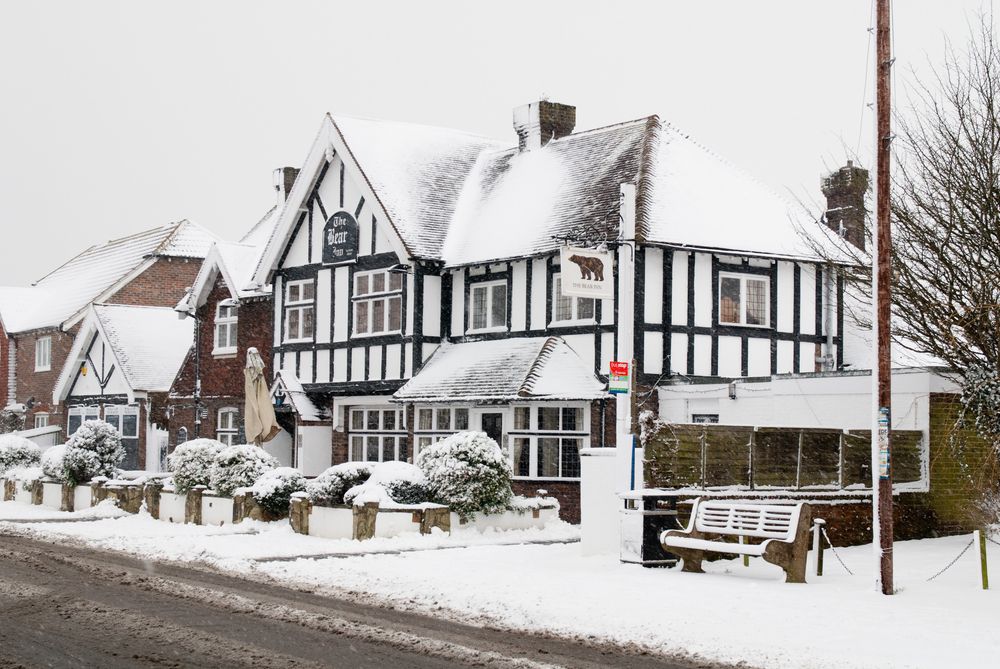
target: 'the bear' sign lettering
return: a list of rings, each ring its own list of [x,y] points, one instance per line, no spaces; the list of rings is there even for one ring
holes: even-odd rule
[[[614,299],[613,262],[612,253],[577,247],[562,247],[561,252],[561,291],[564,296],[585,297],[599,299]]]
[[[345,211],[338,211],[331,216],[324,227],[323,248],[322,261],[327,264],[346,262],[356,260],[358,253],[359,244],[358,240],[359,236],[358,224],[353,215]]]

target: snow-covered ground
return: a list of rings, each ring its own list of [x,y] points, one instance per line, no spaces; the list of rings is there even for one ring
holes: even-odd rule
[[[142,514],[87,522],[6,525],[4,529],[61,541],[74,541],[152,558],[203,562],[251,577],[308,586],[310,590],[378,599],[393,606],[482,624],[639,644],[654,650],[764,667],[995,667],[1000,657],[1000,592],[981,590],[977,554],[971,549],[949,570],[930,583],[925,580],[950,562],[970,540],[969,536],[896,543],[896,596],[887,598],[873,592],[873,557],[869,546],[838,550],[856,576],[849,576],[828,551],[824,576],[804,585],[785,585],[781,569],[754,559],[748,569],[739,560],[710,563],[704,575],[621,564],[615,556],[581,557],[578,543],[539,544],[526,541],[566,541],[577,537],[577,529],[557,522],[542,530],[481,534],[469,529],[452,535],[412,536],[363,542],[324,539],[293,534],[287,524],[250,522],[234,526],[204,527],[163,523]],[[1000,580],[1000,546],[990,543],[990,568]],[[348,557],[262,561],[258,558],[356,554]],[[15,502],[0,503],[0,521],[13,515]]]

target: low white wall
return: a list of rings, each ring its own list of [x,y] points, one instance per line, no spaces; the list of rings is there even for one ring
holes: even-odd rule
[[[202,500],[202,525],[217,525],[232,524],[233,514],[233,499],[226,497],[216,497],[207,495],[203,495]]]
[[[90,508],[92,504],[92,491],[90,485],[79,485],[74,487],[74,511],[77,511]]]
[[[618,550],[619,516],[618,511],[622,505],[618,495],[619,486],[617,448],[591,448],[581,450],[580,512],[581,516],[581,551],[583,555],[612,554]]]
[[[31,492],[24,489],[23,483],[21,480],[17,480],[15,484],[15,501],[27,504],[31,504]]]
[[[529,510],[523,513],[508,511],[498,514],[491,514],[487,515],[479,514],[462,525],[459,515],[455,512],[450,513],[452,530],[473,528],[482,531],[492,528],[498,530],[513,530],[528,529],[536,527],[540,528],[550,521],[558,519],[558,509],[540,509],[538,518],[534,518],[534,514]],[[381,520],[381,513],[378,519]]]
[[[349,508],[336,508],[315,506],[311,508],[309,519],[309,535],[327,538],[342,539],[353,539],[353,510]]]
[[[183,524],[185,521],[185,516],[186,494],[179,494],[165,491],[161,491],[159,506],[159,519],[170,522]]]
[[[376,518],[374,537],[389,538],[406,533],[420,533],[420,522],[413,523],[413,511],[393,511],[380,509]]]
[[[42,482],[43,490],[42,505],[48,507],[59,510],[62,504],[62,483]]]

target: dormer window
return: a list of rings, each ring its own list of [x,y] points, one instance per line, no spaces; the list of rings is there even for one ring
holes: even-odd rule
[[[314,335],[315,291],[314,279],[287,282],[285,294],[285,333],[284,342],[311,341]]]
[[[769,327],[769,280],[764,277],[741,274],[719,274],[719,309],[718,316],[719,324],[761,327]]]
[[[212,354],[233,354],[237,352],[237,306],[220,303],[217,307],[215,321],[215,344]]]

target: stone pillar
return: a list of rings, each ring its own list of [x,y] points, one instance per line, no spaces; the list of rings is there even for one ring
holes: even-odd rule
[[[374,537],[376,522],[379,506],[378,502],[365,503],[363,506],[353,505],[353,539],[358,540],[363,540],[370,539]]]
[[[16,480],[12,479],[4,479],[3,492],[3,501],[14,501],[16,494]]]
[[[449,534],[451,527],[450,523],[451,517],[450,510],[447,506],[442,508],[429,508],[423,510],[420,526],[420,534],[430,534],[432,528],[436,527]]]
[[[90,483],[91,493],[91,506],[97,506],[102,501],[107,498],[107,490],[104,486],[104,480],[95,480]]]
[[[159,519],[160,499],[160,495],[163,487],[162,482],[158,479],[154,479],[146,484],[143,489],[143,499],[148,513],[155,519]]]
[[[189,490],[186,495],[185,514],[185,523],[197,524],[198,525],[202,524],[202,495],[207,486],[199,485]]]
[[[43,500],[43,485],[40,479],[32,482],[31,491],[31,504],[36,505],[41,505]]]
[[[71,512],[75,510],[75,486],[69,483],[64,482],[61,486],[61,501],[60,510],[62,511]]]
[[[309,517],[312,505],[310,499],[303,497],[293,497],[291,501],[290,508],[289,520],[293,530],[297,533],[309,535]]]

